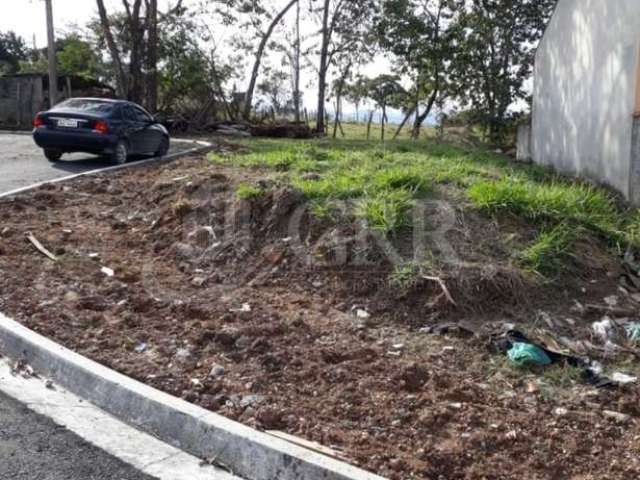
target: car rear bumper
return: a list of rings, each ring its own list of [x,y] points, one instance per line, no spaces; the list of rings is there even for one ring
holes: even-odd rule
[[[96,154],[111,153],[118,141],[118,137],[114,135],[96,133],[90,130],[84,131],[79,130],[71,131],[57,130],[44,127],[40,127],[33,130],[33,137],[36,144],[41,148],[59,150],[66,153],[79,152]]]

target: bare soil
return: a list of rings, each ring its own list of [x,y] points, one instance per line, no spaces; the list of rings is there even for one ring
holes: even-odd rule
[[[434,261],[434,270],[443,281],[456,305],[447,298],[437,281],[419,279],[401,288],[388,282],[393,268],[383,244],[353,222],[318,220],[304,211],[301,195],[280,184],[266,172],[216,166],[197,156],[166,165],[81,179],[62,185],[49,186],[0,203],[0,310],[79,353],[162,390],[259,429],[283,431],[330,447],[348,461],[391,479],[628,479],[640,477],[640,389],[637,385],[602,389],[576,382],[555,383],[542,372],[516,372],[487,347],[487,334],[509,321],[525,329],[543,326],[574,338],[589,339],[590,324],[601,317],[578,308],[611,295],[620,296],[620,308],[638,308],[619,290],[622,267],[597,239],[585,238],[574,268],[551,285],[520,271],[513,262],[513,250],[533,236],[535,230],[516,219],[488,219],[467,208],[459,192],[443,189],[438,195],[457,205],[455,225],[446,234],[464,266],[454,268]],[[475,336],[427,334],[423,328],[456,320],[481,333]],[[266,192],[258,198],[240,201],[234,191],[240,182],[259,184]],[[59,258],[56,263],[46,258],[24,238],[28,231]],[[409,253],[413,231],[394,236],[393,247],[402,254]],[[427,209],[426,214],[437,230],[438,212]],[[100,270],[104,266],[116,272],[113,277]],[[625,414],[615,418],[604,410]]]

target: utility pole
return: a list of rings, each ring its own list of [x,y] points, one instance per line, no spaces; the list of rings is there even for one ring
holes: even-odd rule
[[[52,7],[52,0],[45,0],[47,21],[48,45],[48,61],[49,83],[49,103],[51,108],[56,104],[58,87],[57,86],[58,81],[56,56],[55,45],[55,37]]]

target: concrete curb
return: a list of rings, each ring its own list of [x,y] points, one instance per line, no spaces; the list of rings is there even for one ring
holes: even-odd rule
[[[151,164],[157,164],[174,160],[181,157],[197,153],[213,146],[210,142],[182,139],[172,139],[173,142],[190,143],[197,145],[196,147],[183,151],[170,154],[160,158],[156,157],[148,159],[127,163],[123,165],[117,165],[88,171],[75,174],[41,182],[9,191],[10,192],[0,193],[0,199],[9,197],[32,190],[48,184],[55,184],[72,180],[76,178],[127,169],[144,166]]]
[[[71,392],[101,408],[120,420],[156,437],[165,442],[200,458],[215,459],[216,463],[229,467],[234,474],[252,480],[385,480],[380,477],[339,461],[258,431],[164,393],[118,373],[67,349],[0,314],[0,347],[3,353],[14,360],[24,360],[39,373],[50,378]]]

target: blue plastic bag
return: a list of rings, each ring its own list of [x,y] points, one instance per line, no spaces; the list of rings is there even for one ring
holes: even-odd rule
[[[633,342],[639,342],[640,340],[640,323],[631,323],[627,325],[626,324],[625,328],[627,335],[628,338]]]
[[[512,363],[518,366],[527,366],[531,365],[540,366],[545,366],[551,364],[551,360],[544,350],[535,345],[526,343],[514,343],[511,349],[506,353]]]

